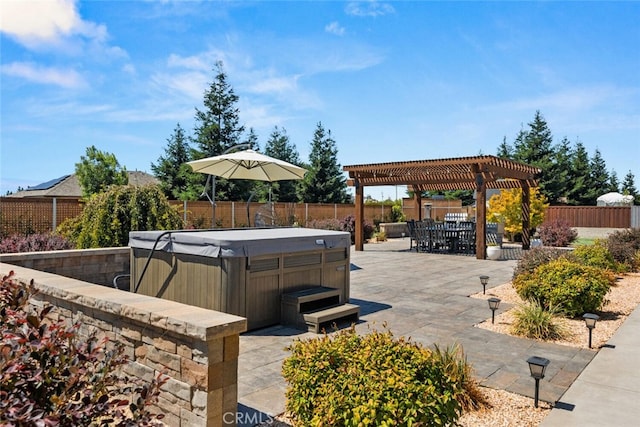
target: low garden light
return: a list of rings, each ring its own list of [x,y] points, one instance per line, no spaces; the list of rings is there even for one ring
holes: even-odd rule
[[[586,313],[582,316],[585,321],[586,326],[589,330],[589,334],[588,347],[592,349],[592,332],[596,325],[597,320],[599,320],[599,316],[595,314],[590,313]]]
[[[499,308],[499,305],[501,301],[500,299],[495,297],[492,297],[488,299],[489,308],[492,310],[492,324],[494,324],[495,315],[495,311]]]
[[[483,294],[485,294],[486,290],[486,285],[487,285],[489,280],[489,276],[483,275],[479,277],[480,279],[480,281],[483,287]]]
[[[550,362],[549,359],[544,358],[536,356],[533,356],[526,360],[529,365],[530,372],[531,376],[535,379],[535,390],[534,405],[537,409],[538,406],[539,394],[539,381],[544,378],[545,371]]]

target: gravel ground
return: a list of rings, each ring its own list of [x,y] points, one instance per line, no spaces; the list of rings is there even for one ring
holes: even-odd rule
[[[501,390],[482,388],[490,407],[483,410],[466,413],[459,419],[460,425],[466,427],[534,427],[539,425],[552,408],[551,404],[540,401],[537,409],[533,407],[533,399]],[[606,343],[628,316],[640,303],[640,273],[634,273],[620,277],[607,295],[608,302],[598,314],[600,318],[593,332],[592,343],[593,347],[599,347]],[[554,342],[559,344],[587,348],[588,346],[586,328],[583,319],[563,319],[564,325],[568,333],[566,339]],[[517,305],[523,302],[509,283],[489,289],[486,294],[479,293],[470,296],[475,298],[486,299],[490,297],[497,297],[506,302]],[[501,333],[509,334],[513,317],[511,313],[512,309],[495,317],[495,321],[493,325],[490,318],[475,326],[486,329]],[[283,415],[267,425],[281,427],[293,426],[290,419]]]

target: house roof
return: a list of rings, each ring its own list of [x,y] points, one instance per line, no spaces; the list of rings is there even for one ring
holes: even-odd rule
[[[7,197],[71,197],[78,198],[82,196],[82,190],[77,177],[74,173],[73,175],[65,175],[61,177],[44,182],[35,186],[29,187],[25,190],[10,195]],[[158,184],[159,182],[154,176],[145,172],[137,171],[127,171],[130,185],[141,186],[149,184]]]
[[[392,185],[408,185],[412,191],[471,190],[477,188],[478,182],[481,177],[487,188],[518,188],[522,186],[524,181],[530,188],[538,185],[537,176],[542,172],[539,168],[514,161],[489,155],[482,156],[451,158],[384,163],[343,166],[343,169],[349,173],[349,185],[375,186]]]

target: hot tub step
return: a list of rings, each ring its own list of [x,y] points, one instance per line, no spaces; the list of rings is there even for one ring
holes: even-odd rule
[[[305,322],[310,332],[319,333],[321,325],[327,322],[352,317],[357,321],[359,317],[359,306],[351,304],[345,304],[303,314]]]

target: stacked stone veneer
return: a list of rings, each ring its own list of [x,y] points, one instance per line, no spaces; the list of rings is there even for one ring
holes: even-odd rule
[[[116,248],[105,248],[74,250],[49,251],[11,254],[0,254],[0,263],[7,263],[41,271],[48,272],[85,281],[96,284],[111,286],[115,277],[122,274],[128,274],[130,270],[130,249],[126,247],[118,247]],[[119,288],[124,289],[126,285]],[[126,283],[118,283],[124,285]]]
[[[27,282],[32,279],[40,291],[33,304],[40,305],[52,304],[58,308],[51,312],[60,317],[81,324],[80,334],[85,335],[96,330],[110,339],[124,343],[130,363],[124,368],[127,374],[149,381],[161,372],[171,377],[162,387],[157,409],[165,414],[164,422],[171,426],[218,426],[235,422],[237,407],[237,378],[239,343],[239,333],[246,331],[246,319],[236,316],[119,290],[45,272],[7,264],[0,264],[0,274],[6,274],[11,270],[15,271],[17,280]]]

